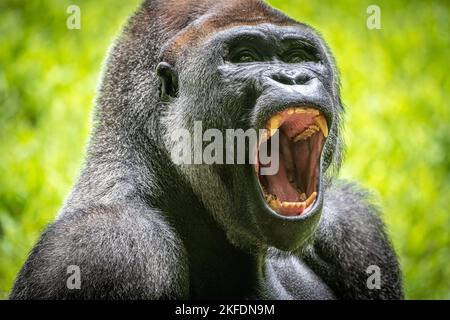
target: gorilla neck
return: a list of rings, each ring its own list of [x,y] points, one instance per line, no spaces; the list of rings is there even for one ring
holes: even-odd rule
[[[258,285],[262,271],[263,254],[251,254],[231,244],[222,228],[220,228],[211,215],[205,208],[201,202],[194,194],[191,188],[185,183],[181,177],[172,177],[172,182],[163,184],[166,190],[161,190],[163,195],[157,205],[168,217],[176,231],[183,241],[189,261],[190,289],[192,297],[199,298],[249,298],[257,294]]]

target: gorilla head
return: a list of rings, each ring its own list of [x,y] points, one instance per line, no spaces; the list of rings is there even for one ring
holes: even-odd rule
[[[189,1],[147,1],[131,21],[124,34],[112,52],[99,99],[99,122],[95,142],[102,143],[98,137],[112,137],[123,140],[127,150],[122,150],[122,157],[138,152],[136,158],[144,164],[136,180],[150,190],[149,202],[156,207],[173,207],[169,202],[190,192],[198,198],[206,210],[225,231],[229,240],[238,245],[251,248],[273,246],[286,250],[294,250],[307,240],[317,225],[322,207],[324,185],[328,182],[330,166],[339,167],[341,143],[339,132],[341,108],[337,75],[332,58],[322,39],[311,27],[293,20],[257,0],[237,1],[222,1],[202,0],[194,4]],[[262,138],[257,145],[270,145],[273,132],[279,140],[279,170],[273,175],[261,175],[262,163],[230,164],[202,164],[198,163],[175,165],[170,157],[175,142],[174,133],[184,128],[193,134],[195,121],[201,121],[203,130],[216,129],[224,133],[226,129],[269,129],[270,134]]]

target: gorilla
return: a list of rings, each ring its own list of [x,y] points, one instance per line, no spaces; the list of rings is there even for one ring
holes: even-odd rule
[[[54,222],[47,227],[23,266],[10,293],[10,299],[399,299],[403,297],[400,271],[396,255],[385,232],[377,207],[372,204],[369,194],[355,184],[337,179],[343,147],[341,133],[343,106],[340,99],[338,73],[331,53],[318,33],[309,26],[294,20],[259,0],[145,0],[131,18],[109,54],[96,103],[94,128],[88,147],[88,154],[78,180]],[[278,170],[273,174],[260,174],[268,164],[261,161],[239,163],[178,163],[174,161],[175,133],[182,129],[192,133],[196,121],[201,121],[203,128],[224,132],[228,129],[264,129],[257,148],[278,142]],[[74,266],[79,270],[78,285],[74,288],[70,283]]]

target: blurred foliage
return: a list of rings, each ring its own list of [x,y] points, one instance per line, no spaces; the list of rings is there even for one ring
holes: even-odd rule
[[[420,299],[440,298],[450,299],[450,219],[448,202],[450,193],[450,115],[449,104],[450,81],[448,76],[449,42],[449,1],[376,1],[381,9],[382,30],[368,30],[366,8],[374,1],[319,1],[273,0],[272,4],[297,19],[305,22],[320,30],[335,55],[341,73],[342,95],[347,108],[346,124],[347,156],[340,176],[356,180],[375,191],[383,211],[388,230],[401,261],[407,298]],[[55,216],[77,176],[90,130],[91,111],[102,63],[108,48],[128,16],[140,1],[85,1],[43,0],[37,1],[1,0],[0,6],[0,298],[6,298],[15,276],[42,230]],[[67,30],[67,6],[77,4],[81,9],[81,30]]]

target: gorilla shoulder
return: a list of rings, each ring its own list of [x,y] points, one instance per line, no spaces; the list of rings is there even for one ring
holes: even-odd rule
[[[371,194],[353,182],[337,180],[326,190],[322,215],[310,245],[306,246],[301,255],[303,260],[324,280],[337,296],[346,299],[401,299],[403,295],[402,291],[401,274],[397,258],[385,230],[385,226],[381,218],[379,208],[375,205]],[[380,285],[375,289],[368,288],[367,282],[375,267],[380,273]]]
[[[332,299],[337,297],[347,299],[397,299],[402,298],[401,279],[400,271],[395,254],[390,247],[378,209],[374,204],[369,193],[354,183],[338,180],[325,190],[325,199],[321,218],[315,233],[298,255],[285,253],[270,247],[266,262],[266,276],[268,284],[265,288],[265,295],[270,298],[279,297],[286,299]],[[380,281],[379,286],[373,287],[366,285],[374,269],[380,271]]]
[[[184,248],[177,236],[163,219],[161,214],[145,209],[145,213],[124,208],[116,208],[99,206],[82,211],[67,213],[47,228],[34,248],[17,279],[10,296],[11,299],[146,299],[183,298],[187,296],[188,282]],[[68,266],[78,266],[80,271],[80,289],[68,289],[67,281],[72,274]]]
[[[384,225],[381,219],[381,213],[373,198],[372,194],[357,183],[344,180],[336,180],[326,189],[324,201],[323,214],[320,225],[330,231],[327,232],[333,232],[335,237],[340,237],[333,240],[339,240],[344,241],[345,235],[349,228],[355,230],[368,231],[367,228],[372,228],[383,232],[384,237]]]

